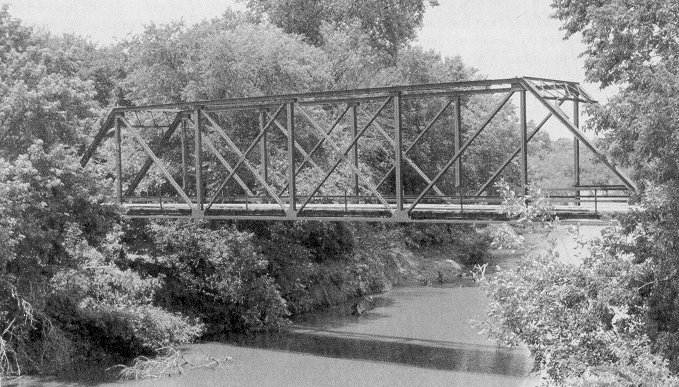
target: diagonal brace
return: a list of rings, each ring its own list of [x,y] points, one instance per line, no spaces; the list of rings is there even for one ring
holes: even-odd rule
[[[178,113],[170,124],[167,130],[157,145],[155,153],[158,157],[161,157],[169,140],[179,126],[182,121],[183,117],[182,113]],[[125,196],[131,196],[146,175],[153,164],[154,160],[150,157],[147,157],[142,167],[132,180],[125,193]]]
[[[319,150],[322,145],[327,139],[323,136],[316,144],[309,153],[303,160],[300,164],[295,173],[295,175],[299,174],[303,168],[310,160],[313,155]],[[325,132],[328,135],[330,135],[349,110],[350,106],[348,104],[347,106],[337,119],[333,123],[329,130]],[[280,191],[279,195],[282,195],[288,187],[288,183],[287,182],[281,191]]]
[[[503,163],[484,184],[476,193],[475,196],[480,196],[509,164],[521,151],[521,147],[518,147]],[[545,117],[535,128],[527,137],[527,141],[531,140],[553,115],[552,113],[548,113]],[[559,105],[561,105],[565,102],[560,100]]]
[[[178,193],[184,200],[188,204],[191,209],[193,209],[193,205],[190,199],[183,190],[177,183],[169,172],[137,132],[133,128],[131,124],[123,116],[118,118],[130,129],[129,131],[147,154],[155,163]]]
[[[259,133],[250,145],[245,152],[241,152],[220,126],[212,119],[209,114],[205,114],[205,115],[212,125],[225,140],[232,149],[240,158],[229,174],[216,191],[216,193],[206,208],[205,211],[209,210],[216,200],[220,191],[224,188],[230,179],[235,176],[241,165],[245,164],[254,176],[271,196],[281,207],[284,211],[286,209],[285,205],[281,199],[267,182],[263,179],[259,173],[249,162],[247,158],[260,140],[266,133],[279,114],[286,105],[284,104],[279,106],[279,107],[273,116]]]
[[[364,175],[346,157],[351,148],[354,147],[359,139],[376,119],[382,111],[391,101],[393,97],[388,97],[369,121],[357,134],[346,148],[342,151],[329,136],[325,134],[307,112],[299,106],[299,110],[302,114],[310,123],[313,128],[318,131],[335,150],[339,153],[339,157],[330,170],[307,198],[298,211],[300,211],[304,208],[342,161],[345,161],[357,176],[362,179],[370,191],[384,204],[387,209],[390,209],[388,202],[382,196]]]
[[[404,153],[402,156],[403,160],[407,162],[422,178],[427,184],[431,183],[431,179],[427,176],[425,172],[421,170],[417,164],[410,158]],[[389,143],[393,147],[395,147],[395,142],[393,138],[386,132],[378,122],[374,122],[377,129]],[[445,194],[434,184],[433,188],[436,193],[440,196],[445,196]],[[366,119],[369,117],[364,110],[359,108]],[[395,169],[395,167],[392,168]]]
[[[435,116],[425,127],[418,135],[412,143],[403,153],[404,157],[408,155],[424,136],[433,126],[443,114],[453,101],[449,99],[446,104],[441,108]],[[387,180],[390,175],[394,172],[396,166],[392,166],[376,186],[377,189],[384,184]],[[443,196],[443,194],[439,194]],[[426,182],[429,183],[429,181]]]
[[[202,138],[202,140],[208,148],[216,157],[229,173],[233,173],[233,169],[216,148],[211,140],[206,136]],[[247,186],[238,175],[234,175],[234,179],[241,187],[248,196],[255,196],[250,190]]]
[[[537,98],[567,129],[593,152],[627,187],[635,192],[637,189],[636,185],[631,180],[631,179],[609,162],[607,158],[596,149],[591,143],[568,118],[565,112],[559,107],[554,106],[544,99],[542,95],[532,82],[522,78],[520,80],[521,84]]]
[[[310,164],[318,171],[322,173],[324,172],[322,168],[313,160],[307,152],[303,149],[299,143],[295,139],[294,144],[295,148],[297,149],[304,158],[305,161]],[[273,123],[286,138],[288,137],[288,133],[287,129],[282,126],[276,119]],[[281,196],[288,186],[287,183],[284,188],[280,193]],[[299,171],[296,171],[295,174],[296,176]],[[298,169],[301,170],[301,168]]]
[[[413,211],[415,207],[422,199],[442,177],[469,146],[472,142],[486,127],[514,94],[514,91],[509,91],[505,96],[477,130],[462,146],[436,176],[433,180],[421,193],[410,206],[406,212],[409,213]]]

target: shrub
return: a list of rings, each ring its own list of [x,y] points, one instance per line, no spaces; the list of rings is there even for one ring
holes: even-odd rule
[[[527,193],[524,197],[516,193],[507,182],[501,180],[494,184],[503,199],[502,208],[509,218],[516,218],[519,223],[532,222],[542,222],[549,221],[555,218],[554,206],[552,205],[547,196],[537,185],[531,183],[527,188]]]
[[[504,223],[502,224],[491,224],[481,231],[482,235],[487,235],[492,241],[490,245],[491,248],[502,250],[503,249],[517,249],[522,247],[525,239],[522,235],[518,234],[514,228],[508,224]]]
[[[17,375],[28,372],[51,373],[64,370],[77,362],[151,352],[158,346],[190,342],[200,333],[201,327],[184,317],[172,314],[152,304],[154,294],[159,285],[156,280],[143,278],[128,270],[122,270],[112,265],[113,258],[120,250],[118,224],[120,217],[117,206],[105,204],[105,177],[92,169],[82,169],[73,151],[63,146],[55,146],[48,152],[37,142],[12,162],[0,161],[0,247],[4,251],[0,258],[0,376]]]
[[[283,244],[294,245],[298,245],[306,249],[309,253],[309,258],[317,262],[322,262],[328,260],[335,260],[345,258],[353,252],[354,246],[354,238],[350,226],[343,222],[280,222],[272,223],[269,227],[269,239]]]
[[[488,261],[490,257],[489,249],[492,239],[487,233],[478,233],[475,227],[467,225],[417,224],[409,224],[400,227],[403,240],[407,246],[417,248],[436,245],[446,245],[457,255],[457,259],[460,263],[469,265],[482,264]]]
[[[255,330],[275,329],[287,322],[288,309],[273,279],[267,273],[268,262],[261,254],[257,253],[252,242],[252,234],[241,232],[233,228],[220,228],[213,230],[206,227],[206,222],[188,223],[173,222],[166,225],[156,224],[150,226],[150,233],[153,240],[153,250],[144,267],[147,272],[155,272],[163,282],[156,299],[159,304],[171,310],[182,312],[201,319],[206,325],[207,335],[214,335]]]
[[[491,300],[489,318],[484,324],[484,331],[506,344],[526,343],[535,361],[537,370],[542,372],[554,382],[578,385],[636,385],[643,382],[655,385],[676,383],[677,379],[670,379],[666,361],[653,354],[646,334],[645,319],[647,309],[639,295],[639,280],[645,278],[653,268],[648,265],[634,264],[632,256],[617,254],[613,247],[623,239],[613,228],[607,232],[604,242],[592,242],[590,252],[581,265],[560,263],[554,254],[546,254],[534,259],[523,261],[514,269],[501,271],[482,283]]]
[[[358,224],[343,222],[332,223],[314,222],[276,223],[253,222],[240,225],[255,232],[258,247],[269,263],[269,273],[276,282],[284,299],[292,313],[305,313],[316,307],[341,302],[350,297],[381,291],[388,287],[389,281],[386,277],[386,263],[389,259],[390,245],[382,241],[388,233],[397,234],[392,226]],[[394,236],[392,240],[402,241],[399,237]]]
[[[638,279],[639,296],[643,299],[648,321],[645,325],[645,332],[650,337],[652,348],[665,356],[670,362],[671,369],[675,372],[679,372],[679,333],[676,329],[679,325],[679,305],[676,300],[679,293],[679,260],[679,235],[677,231],[679,227],[679,185],[674,182],[659,186],[648,184],[641,201],[639,209],[633,210],[620,218],[622,227],[620,231],[624,238],[612,239],[609,244],[620,254],[629,254],[634,263],[650,267],[645,277]]]

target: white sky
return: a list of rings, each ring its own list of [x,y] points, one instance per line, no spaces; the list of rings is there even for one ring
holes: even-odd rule
[[[578,55],[585,49],[577,36],[565,42],[558,21],[549,18],[551,0],[439,0],[440,6],[428,9],[416,43],[447,56],[460,55],[465,63],[478,69],[490,78],[500,78],[526,75],[584,82],[583,60]],[[54,33],[74,33],[89,37],[95,42],[105,45],[143,30],[143,26],[152,22],[159,24],[182,19],[189,25],[204,19],[219,17],[228,7],[244,9],[243,3],[232,0],[0,0],[10,4],[10,14],[21,19],[26,23],[40,26]],[[584,84],[585,88],[596,98],[603,100],[610,94],[594,85]],[[567,132],[552,125],[547,127],[554,137],[566,136]],[[538,121],[542,118],[541,109],[529,108],[529,118]]]

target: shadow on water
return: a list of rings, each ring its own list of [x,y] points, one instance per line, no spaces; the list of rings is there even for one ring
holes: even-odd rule
[[[351,316],[351,303],[330,309],[322,313],[315,313],[297,318],[292,326],[282,332],[239,337],[227,343],[238,346],[301,353],[336,358],[384,362],[440,370],[480,373],[523,377],[531,370],[527,367],[525,355],[512,349],[489,345],[386,335],[351,331],[356,325],[365,324],[393,317],[379,312],[382,307],[392,306],[394,301],[387,297],[375,297],[373,310],[360,316]]]
[[[489,373],[510,376],[524,376],[528,370],[525,369],[525,359],[510,350],[466,344],[425,340],[415,340],[407,338],[315,330],[292,329],[286,333],[262,335],[240,339],[231,343],[240,346],[296,352],[300,352],[327,357],[388,362],[432,369],[481,373]]]

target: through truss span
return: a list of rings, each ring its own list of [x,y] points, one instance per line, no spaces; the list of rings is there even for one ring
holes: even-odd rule
[[[526,191],[530,181],[528,148],[531,139],[553,118],[573,135],[573,161],[573,184],[547,190],[557,216],[563,219],[594,219],[628,210],[628,198],[636,189],[635,184],[583,135],[579,127],[580,105],[596,103],[578,83],[531,77],[306,93],[113,108],[81,158],[82,166],[92,162],[107,164],[115,181],[115,193],[109,199],[123,206],[127,217],[170,218],[411,222],[482,222],[509,221],[492,184],[502,177],[516,185],[519,198],[529,199]],[[614,185],[581,184],[580,165],[581,145],[594,154],[620,182]],[[473,153],[485,136],[498,136],[492,133],[507,133],[506,146],[480,161]],[[528,99],[545,113],[541,121],[528,121]],[[112,137],[114,146],[103,145]],[[571,106],[571,116],[562,109]],[[467,171],[477,171],[474,180]]]

